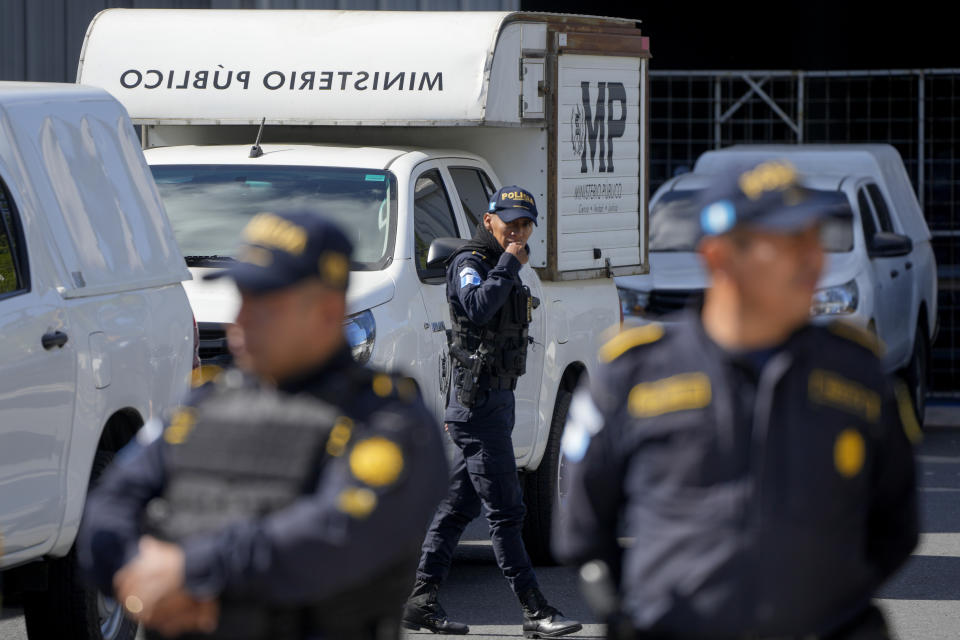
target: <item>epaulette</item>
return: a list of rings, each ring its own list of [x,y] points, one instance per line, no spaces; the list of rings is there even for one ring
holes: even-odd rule
[[[664,334],[663,326],[658,323],[652,323],[629,329],[621,332],[611,339],[600,348],[599,355],[601,362],[610,362],[618,358],[626,352],[636,347],[653,343],[661,339]]]
[[[372,377],[370,381],[370,385],[374,393],[378,397],[383,398],[395,396],[407,403],[411,402],[416,399],[418,391],[417,384],[412,378],[396,374],[389,374],[381,372],[376,372]]]
[[[899,414],[904,431],[908,439],[912,444],[917,445],[923,440],[923,433],[919,423],[916,417],[914,406],[910,393],[906,386],[901,380],[897,379],[894,384],[894,390]]]
[[[879,338],[873,332],[866,330],[844,321],[834,321],[828,325],[828,330],[835,335],[848,341],[856,344],[868,350],[878,358],[882,357],[885,350],[885,346]]]
[[[193,370],[191,374],[191,388],[197,388],[213,382],[223,372],[222,368],[216,365],[205,364]]]

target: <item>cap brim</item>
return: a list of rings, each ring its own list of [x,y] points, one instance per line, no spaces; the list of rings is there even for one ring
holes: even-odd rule
[[[829,217],[840,215],[850,215],[849,209],[837,203],[835,197],[817,192],[812,192],[803,202],[790,206],[783,206],[765,216],[760,220],[745,220],[743,224],[760,229],[778,232],[793,232],[802,230]]]
[[[530,211],[517,207],[511,207],[513,208],[500,209],[495,212],[503,221],[509,223],[521,218],[526,218],[531,220],[536,226],[537,222],[537,217]]]
[[[262,293],[282,289],[292,284],[288,278],[284,278],[274,270],[269,270],[254,264],[237,261],[224,269],[206,274],[201,278],[205,280],[215,280],[223,278],[232,278],[239,289],[257,293]]]

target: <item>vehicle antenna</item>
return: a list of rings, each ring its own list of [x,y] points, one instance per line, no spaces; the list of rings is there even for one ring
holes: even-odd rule
[[[248,157],[253,158],[257,158],[263,155],[263,152],[260,146],[260,142],[264,127],[265,121],[265,117],[263,117],[261,121],[255,143],[251,148],[250,152]]]

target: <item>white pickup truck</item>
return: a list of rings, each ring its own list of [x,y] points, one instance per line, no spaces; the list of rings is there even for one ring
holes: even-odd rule
[[[630,323],[656,320],[685,304],[705,288],[707,278],[700,264],[689,225],[699,226],[697,196],[713,176],[734,166],[743,166],[773,159],[786,159],[803,173],[808,187],[832,194],[839,205],[848,208],[853,217],[828,223],[823,237],[827,260],[811,310],[817,322],[843,320],[876,333],[885,347],[882,360],[887,371],[899,373],[912,390],[921,425],[927,387],[929,351],[937,330],[937,273],[930,233],[899,153],[891,145],[834,145],[739,145],[702,154],[691,171],[666,181],[651,198],[650,274],[617,278],[625,314]]]
[[[100,89],[67,85],[0,82],[0,568],[5,592],[22,597],[29,638],[133,638],[137,626],[123,619],[122,609],[79,579],[73,546],[89,486],[146,420],[162,419],[164,409],[179,402],[187,391],[194,350],[194,329],[190,306],[180,281],[190,278],[127,113],[117,101]]]
[[[451,374],[444,329],[450,325],[442,270],[428,265],[429,248],[437,238],[470,238],[494,191],[504,184],[518,184],[534,193],[541,216],[530,243],[532,258],[520,275],[543,305],[534,313],[526,373],[518,384],[514,442],[517,465],[526,475],[528,549],[537,560],[549,559],[549,530],[561,469],[559,438],[576,381],[594,366],[601,333],[621,320],[613,277],[646,271],[647,79],[649,44],[634,21],[545,14],[486,12],[242,11],[107,10],[93,19],[86,38],[77,81],[106,88],[127,107],[134,122],[142,126],[142,143],[182,249],[194,273],[223,266],[247,220],[259,210],[309,206],[341,223],[357,246],[348,295],[347,333],[358,360],[412,375],[437,414],[441,415]],[[230,284],[195,281],[187,289],[201,330],[201,356],[210,361],[227,358],[223,330],[234,319],[238,297]]]

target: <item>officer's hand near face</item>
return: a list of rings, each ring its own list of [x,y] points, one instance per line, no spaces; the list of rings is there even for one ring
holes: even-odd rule
[[[517,242],[510,242],[506,248],[506,252],[514,256],[519,260],[521,264],[527,264],[529,257],[524,244]]]

